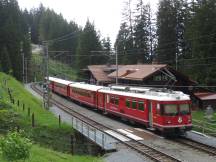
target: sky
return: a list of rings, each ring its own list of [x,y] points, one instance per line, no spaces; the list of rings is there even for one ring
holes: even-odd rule
[[[111,39],[112,44],[114,43],[120,27],[120,25],[122,18],[122,12],[124,8],[124,2],[129,0],[18,0],[19,6],[23,9],[27,8],[29,10],[34,7],[37,8],[41,2],[45,7],[48,7],[58,13],[61,13],[66,20],[67,18],[67,21],[75,21],[79,26],[80,24],[83,28],[85,24],[87,19],[94,23],[97,31],[100,31],[102,37],[107,37],[108,35]],[[150,3],[153,8],[153,10],[156,10],[156,5],[157,7],[158,0],[144,0],[144,3]],[[132,3],[136,3],[136,0],[132,0]],[[131,5],[134,6],[133,4]]]

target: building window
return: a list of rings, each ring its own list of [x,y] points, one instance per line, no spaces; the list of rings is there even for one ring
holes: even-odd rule
[[[162,75],[161,80],[164,81],[168,81],[168,76],[166,75]]]
[[[132,102],[132,109],[136,109],[137,107],[137,102],[138,101],[134,100]]]
[[[138,102],[138,108],[139,110],[144,111],[144,102]]]
[[[167,75],[162,74],[158,74],[160,75],[153,76],[153,81],[168,81],[168,79],[169,79]]]
[[[158,75],[153,77],[153,81],[161,81],[161,75]]]

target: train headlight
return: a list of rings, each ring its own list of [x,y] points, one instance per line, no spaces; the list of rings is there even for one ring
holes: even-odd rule
[[[179,117],[178,120],[179,123],[182,123],[183,119],[182,121],[182,117]]]
[[[173,123],[169,120],[165,122],[168,124],[170,124]]]

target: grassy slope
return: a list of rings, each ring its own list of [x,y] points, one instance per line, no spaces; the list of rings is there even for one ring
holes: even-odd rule
[[[57,150],[65,149],[66,152],[68,152],[67,149],[60,145],[65,145],[69,143],[69,136],[72,132],[72,128],[64,123],[60,129],[58,123],[58,119],[54,115],[47,111],[42,108],[42,103],[23,88],[22,84],[21,84],[13,78],[2,73],[0,73],[0,98],[1,96],[0,102],[3,107],[11,107],[14,114],[18,113],[14,119],[10,126],[15,127],[17,123],[21,128],[26,131],[27,136],[29,136],[35,142],[41,145],[33,145],[31,153],[31,158],[28,162],[45,162],[49,161],[56,162],[83,161],[89,162],[91,161],[95,161],[99,160],[96,158],[85,156],[72,156],[47,149],[40,147],[45,146],[46,148],[51,147]],[[26,106],[31,108],[31,112],[35,112],[36,124],[36,128],[32,129],[30,125],[31,125],[30,119],[27,115],[27,112],[22,112],[22,106],[18,107],[16,104],[14,105],[10,103],[6,87],[10,87],[12,90],[12,95],[16,101],[19,99],[21,103],[25,103]],[[7,85],[3,84],[5,79],[7,79]],[[0,161],[4,161],[0,157]],[[8,123],[8,119],[4,119],[7,121]],[[14,122],[18,120],[18,123]]]
[[[69,65],[61,63],[62,62],[50,59],[49,62],[49,72],[52,76],[59,75],[60,75],[67,78],[68,79],[72,80],[76,80],[77,76],[77,74],[76,70],[69,66]],[[41,73],[40,75],[41,69],[38,67],[42,65],[42,59],[41,55],[37,53],[33,53],[32,57],[33,67],[36,70],[34,71],[38,71],[37,74],[37,78],[40,80],[42,80]]]
[[[215,134],[216,132],[216,111],[213,115],[212,120],[214,122],[209,122],[205,115],[205,112],[200,110],[199,110],[192,112],[192,116],[194,121],[192,122],[195,124],[200,126],[204,126],[205,128],[209,128],[213,130],[214,130]],[[197,129],[195,126],[194,128],[196,130],[201,131],[203,130]]]
[[[88,156],[78,156],[74,155],[74,156],[67,154],[65,154],[48,149],[41,147],[37,145],[33,145],[33,147],[31,149],[31,154],[29,159],[24,161],[26,162],[101,162],[101,160],[100,159]],[[0,161],[2,162],[6,162],[5,160],[0,157]],[[22,162],[24,162],[23,161],[19,161]]]

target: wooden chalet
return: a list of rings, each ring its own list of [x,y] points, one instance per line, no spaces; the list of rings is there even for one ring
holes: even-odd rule
[[[216,93],[210,92],[200,92],[198,93],[199,92],[193,94],[193,98],[195,98],[194,102],[195,101],[194,105],[198,108],[203,109],[204,109],[209,106],[211,106],[215,111],[216,109]]]
[[[118,82],[120,85],[133,86],[142,86],[162,88],[167,88],[180,91],[190,95],[192,99],[194,108],[201,108],[203,109],[210,105],[216,110],[216,94],[214,94],[205,89],[196,87],[197,83],[189,78],[189,77],[176,70],[169,66],[165,64],[138,64],[134,65],[118,65]],[[88,79],[91,84],[104,85],[115,84],[116,78],[116,65],[91,65],[84,71],[88,75]]]
[[[113,79],[107,76],[111,73],[115,71],[116,71],[116,65],[91,65],[89,66],[88,67],[88,68],[84,70],[85,74],[86,74],[90,84],[101,85],[107,85],[113,83]],[[121,65],[118,66],[121,67]]]
[[[193,85],[197,84],[195,83],[197,82],[193,81],[187,76],[177,71],[171,67],[165,64],[143,64],[139,65],[125,65],[118,69],[118,80],[120,84],[131,85],[139,86],[143,86],[167,88],[171,88],[175,90],[179,90],[184,92],[188,94],[193,90]],[[114,71],[114,72],[108,75],[108,77],[114,79],[115,81],[116,75],[116,71]]]

